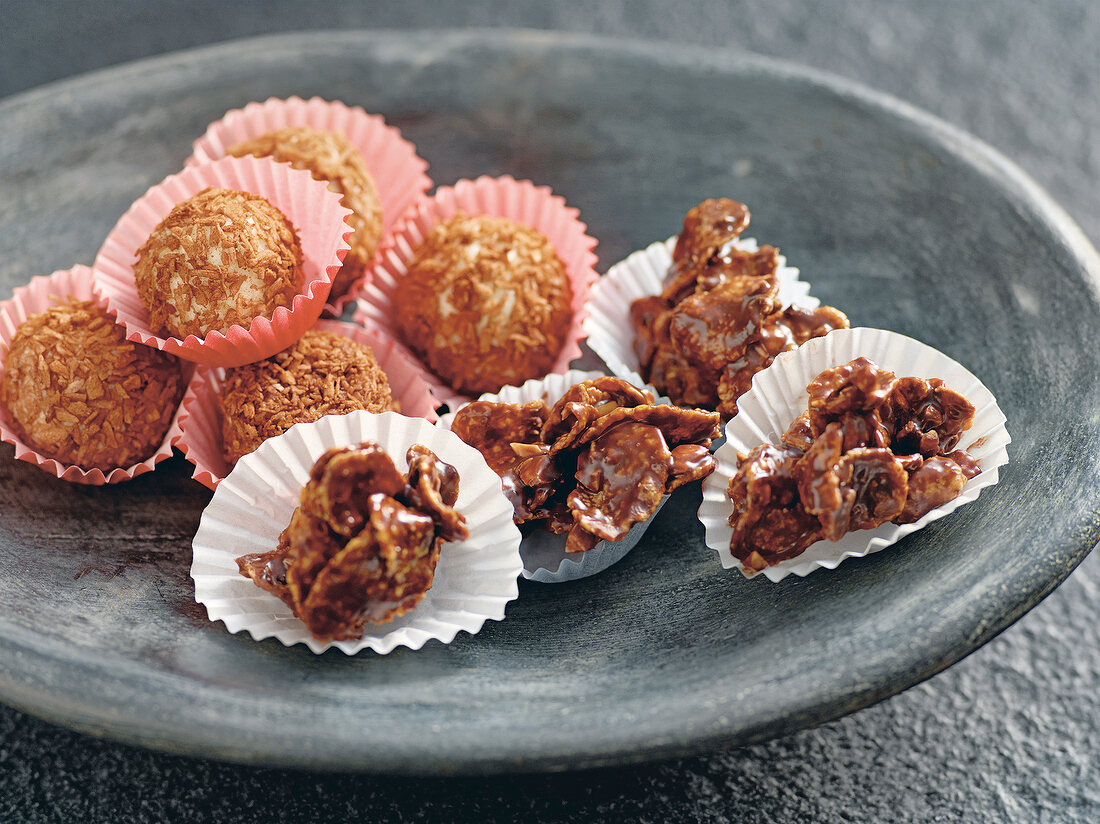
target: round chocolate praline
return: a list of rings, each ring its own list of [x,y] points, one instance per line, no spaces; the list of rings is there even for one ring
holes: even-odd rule
[[[229,155],[239,157],[248,156],[269,157],[298,169],[311,171],[313,178],[328,182],[329,189],[343,195],[342,204],[353,211],[347,220],[354,230],[349,241],[350,248],[340,270],[334,278],[329,300],[343,296],[354,281],[362,275],[377,250],[383,230],[383,212],[380,198],[373,178],[363,158],[343,134],[304,127],[285,127],[231,147],[226,151]]]
[[[540,232],[504,218],[460,214],[435,226],[416,252],[394,295],[397,325],[407,343],[435,373],[457,390],[475,396],[547,374],[556,363],[571,325],[573,292],[566,268],[548,240]]]
[[[280,435],[296,423],[315,421],[327,414],[343,414],[358,410],[381,412],[397,408],[387,378],[369,347],[338,334],[312,329],[293,345],[267,359],[227,370],[220,398],[222,417],[223,456],[231,466],[242,456],[253,451],[266,439]]]
[[[235,324],[248,328],[255,317],[271,317],[277,307],[289,307],[303,287],[302,250],[293,226],[281,211],[260,195],[233,190],[208,188],[179,204],[159,223],[140,250],[134,269],[136,287],[150,318],[150,329],[181,338],[193,335],[202,339],[211,331],[224,331]]]
[[[107,472],[139,463],[154,454],[166,435],[185,388],[179,360],[159,350],[126,340],[124,330],[104,308],[92,302],[72,301],[31,316],[19,326],[9,346],[0,383],[0,405],[21,440],[36,451],[62,463]]]

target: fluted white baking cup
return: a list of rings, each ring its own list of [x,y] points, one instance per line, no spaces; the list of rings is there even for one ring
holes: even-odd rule
[[[834,569],[847,557],[861,557],[886,548],[907,535],[977,499],[982,490],[998,483],[998,469],[1009,461],[1007,446],[1010,442],[1005,417],[992,393],[967,369],[944,354],[916,340],[890,331],[867,328],[840,329],[805,343],[796,350],[781,353],[769,367],[754,375],[751,387],[738,401],[739,413],[725,425],[726,443],[715,453],[720,465],[704,482],[699,517],[705,527],[707,545],[718,552],[723,568],[737,567],[747,578],[756,574],[742,565],[730,552],[732,506],[726,492],[730,480],[737,471],[737,452],[746,453],[762,443],[775,443],[799,414],[807,410],[807,385],[824,370],[864,356],[901,377],[941,378],[946,386],[962,394],[975,408],[974,423],[957,445],[978,461],[982,473],[969,480],[958,497],[931,511],[911,525],[884,524],[874,529],[849,532],[839,541],[820,540],[798,556],[763,569],[763,575],[775,582],[792,573],[802,577],[819,568]]]
[[[230,470],[223,456],[222,423],[219,400],[226,373],[224,368],[200,367],[191,379],[181,405],[178,433],[172,443],[194,467],[193,479],[214,490]],[[320,320],[313,328],[342,335],[369,347],[389,382],[392,396],[399,402],[401,414],[411,417],[422,417],[433,423],[437,418],[436,411],[439,403],[423,380],[410,354],[380,330],[367,330],[357,325],[340,321]]]
[[[539,529],[532,532],[523,538],[520,548],[524,566],[522,574],[525,578],[545,583],[561,583],[594,575],[608,568],[623,558],[636,546],[657,513],[650,519],[635,525],[622,540],[614,542],[601,540],[590,550],[580,553],[565,552],[566,536]],[[570,370],[564,374],[552,374],[540,379],[529,380],[520,386],[505,386],[496,394],[483,394],[477,400],[520,404],[542,399],[549,405],[556,403],[568,389],[580,382],[606,376],[603,372]],[[667,398],[660,397],[654,388],[646,385],[635,377],[634,385],[652,392],[660,404],[670,403]],[[441,417],[437,426],[449,429],[456,413],[451,412]],[[668,499],[667,495],[662,498],[658,511]]]
[[[460,211],[470,215],[485,215],[506,218],[537,230],[545,236],[563,263],[573,290],[573,318],[562,349],[550,373],[564,373],[572,361],[581,355],[580,347],[590,291],[597,278],[595,248],[597,241],[589,235],[577,209],[566,205],[564,198],[553,194],[550,188],[505,176],[497,178],[483,176],[473,180],[460,180],[453,186],[439,187],[434,194],[421,200],[378,255],[374,269],[357,304],[355,319],[367,327],[381,327],[400,340],[402,331],[394,327],[393,297],[417,249],[437,223],[447,220]],[[424,375],[436,397],[454,409],[472,399],[451,387],[424,365]]]
[[[11,299],[0,303],[0,377],[2,377],[8,347],[18,328],[29,316],[44,312],[54,305],[74,300],[100,302],[93,293],[91,268],[78,265],[68,270],[59,270],[48,276],[35,276],[28,285],[16,288]],[[114,484],[130,480],[153,470],[157,464],[172,455],[172,443],[180,435],[179,422],[182,407],[181,403],[163,440],[153,455],[145,460],[127,467],[114,468],[105,473],[99,469],[86,470],[78,466],[64,464],[37,451],[25,444],[8,424],[5,411],[0,406],[0,441],[15,445],[15,458],[31,463],[65,481],[88,485]],[[191,366],[183,362],[184,378],[189,378]]]
[[[503,620],[506,604],[518,597],[518,576],[523,566],[519,554],[520,534],[512,519],[513,509],[502,491],[499,477],[489,468],[478,451],[462,442],[457,436],[426,421],[392,412],[377,414],[359,411],[296,425],[282,435],[264,442],[256,451],[243,457],[217,490],[204,511],[193,544],[192,576],[197,602],[205,606],[211,621],[222,621],[231,633],[246,631],[256,640],[274,637],[285,645],[304,644],[317,654],[333,647],[349,655],[368,649],[384,655],[400,645],[416,650],[432,639],[449,644],[461,630],[475,635],[487,620]],[[407,471],[406,450],[415,443],[425,445],[457,469],[460,479],[456,509],[466,517],[470,538],[443,545],[431,589],[412,611],[385,624],[367,624],[361,640],[318,642],[284,602],[240,574],[235,559],[243,555],[275,550],[281,532],[290,520],[314,462],[330,447],[358,444],[363,441],[377,442],[389,453],[400,470]]]
[[[339,101],[327,101],[317,97],[306,100],[293,96],[286,99],[271,98],[263,102],[252,102],[239,109],[230,110],[221,119],[210,124],[203,136],[194,142],[192,155],[185,161],[188,167],[225,158],[230,147],[285,127],[305,127],[342,134],[363,159],[374,181],[381,204],[383,228],[379,249],[399,222],[433,183],[427,174],[428,163],[417,155],[416,147],[379,115],[367,113],[363,108],[349,106]],[[369,266],[344,295],[328,302],[325,309],[336,316],[357,295],[370,271]]]
[[[634,334],[630,311],[631,303],[641,298],[660,294],[664,288],[677,238],[673,236],[666,241],[656,242],[615,264],[593,286],[589,300],[588,314],[583,323],[589,346],[617,376],[633,381],[640,372],[639,359],[634,347]],[[809,294],[810,285],[800,279],[799,269],[787,265],[786,258],[780,254],[777,275],[779,283],[779,299],[783,304],[808,309],[820,307],[820,301]],[[738,249],[755,253],[759,247],[754,238],[738,238],[734,244]]]
[[[345,218],[352,213],[340,204],[341,197],[308,173],[266,158],[228,158],[187,169],[152,187],[122,216],[107,237],[92,266],[96,294],[106,298],[108,307],[126,328],[128,338],[158,348],[185,359],[207,365],[229,367],[260,360],[286,348],[314,324],[323,309],[333,278],[349,248],[347,240],[352,230]],[[303,256],[304,284],[289,307],[277,307],[270,317],[255,317],[247,329],[240,324],[209,332],[202,340],[196,336],[163,338],[149,327],[149,316],[136,287],[133,269],[139,249],[174,207],[209,186],[244,191],[263,196],[289,219],[298,234]]]

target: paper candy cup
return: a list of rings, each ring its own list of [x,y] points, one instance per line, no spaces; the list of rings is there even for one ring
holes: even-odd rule
[[[587,577],[601,572],[620,560],[640,541],[653,518],[635,525],[624,538],[616,542],[602,540],[592,549],[582,553],[569,553],[565,551],[566,536],[538,529],[523,538],[520,548],[524,578],[545,583],[559,583]],[[542,399],[552,407],[570,387],[583,381],[606,376],[601,372],[587,372],[572,370],[563,374],[551,374],[542,379],[530,380],[519,386],[506,386],[497,394],[483,394],[478,400],[519,404]],[[449,413],[441,417],[438,426],[449,429],[456,413]],[[651,387],[639,382],[634,385],[648,390],[658,397],[657,403],[669,403]],[[661,502],[658,513],[668,499],[666,494]]]
[[[307,173],[265,158],[229,158],[184,170],[153,187],[129,208],[109,234],[93,265],[95,289],[126,328],[128,339],[154,346],[184,359],[211,366],[236,366],[269,357],[297,340],[319,317],[331,286],[332,279],[348,249],[347,236],[352,232],[344,217],[351,213],[340,204],[340,197]],[[294,297],[291,308],[278,307],[271,317],[255,317],[248,329],[236,324],[223,331],[212,331],[202,339],[192,336],[163,338],[149,328],[149,317],[136,288],[133,271],[139,249],[174,206],[208,187],[242,190],[263,196],[288,218],[297,231],[302,249],[305,280],[302,291]]]
[[[588,235],[577,209],[566,206],[563,198],[552,194],[549,188],[506,176],[499,178],[481,177],[474,180],[460,180],[452,187],[440,187],[432,197],[423,199],[380,252],[375,267],[358,303],[355,318],[368,327],[379,327],[401,340],[401,330],[394,328],[393,296],[418,247],[436,224],[452,217],[459,211],[472,215],[503,217],[537,230],[547,238],[564,264],[573,289],[573,321],[551,373],[567,372],[570,362],[581,355],[579,344],[584,336],[583,326],[589,293],[598,276],[594,268],[597,260],[593,250],[597,241]],[[424,375],[438,398],[453,408],[471,399],[449,386],[424,365]]]
[[[933,510],[911,525],[884,524],[874,529],[849,532],[839,541],[820,540],[798,556],[763,569],[764,576],[776,582],[791,574],[804,576],[819,568],[833,569],[847,557],[861,557],[886,548],[905,536],[977,499],[982,489],[998,483],[998,468],[1008,463],[1006,419],[991,392],[963,366],[929,346],[900,334],[869,328],[839,329],[777,356],[773,364],[753,377],[751,388],[738,401],[739,412],[725,427],[726,442],[715,454],[719,461],[718,469],[704,481],[699,517],[705,527],[707,545],[718,552],[723,568],[738,567],[747,578],[755,575],[730,552],[731,527],[728,520],[733,508],[725,492],[737,468],[737,452],[746,453],[762,443],[776,443],[796,417],[807,409],[807,385],[823,370],[863,356],[900,377],[941,378],[946,386],[964,395],[975,407],[974,425],[964,433],[957,448],[968,451],[981,467],[981,473],[968,481],[958,497]]]
[[[222,454],[222,423],[218,400],[227,371],[223,368],[203,367],[198,369],[189,384],[181,406],[178,435],[173,443],[194,466],[193,479],[214,490],[230,470]],[[435,411],[438,403],[420,376],[420,371],[402,347],[379,331],[368,331],[356,325],[338,321],[320,320],[314,328],[342,335],[369,347],[389,380],[392,395],[400,404],[402,414],[411,417],[422,417],[433,423],[437,418]]]
[[[79,265],[67,270],[59,270],[48,276],[35,276],[27,286],[16,288],[12,298],[0,304],[0,378],[3,374],[8,347],[17,329],[29,316],[42,313],[54,305],[72,300],[90,301],[96,299],[92,287],[92,269]],[[0,406],[0,440],[15,445],[15,458],[31,463],[65,481],[90,485],[114,484],[130,480],[139,475],[152,471],[157,464],[172,455],[171,443],[179,434],[179,413],[178,409],[162,442],[155,453],[145,460],[128,467],[118,467],[105,473],[99,469],[86,470],[74,465],[65,465],[36,451],[21,441],[8,423],[5,410]],[[184,364],[186,379],[189,366]]]
[[[204,135],[193,143],[193,154],[185,161],[188,167],[215,161],[227,156],[227,150],[233,146],[285,127],[304,127],[343,134],[363,159],[374,181],[381,203],[383,218],[381,245],[414,204],[431,187],[432,182],[426,173],[429,164],[417,155],[415,145],[402,137],[399,129],[388,125],[380,115],[367,113],[360,107],[350,107],[339,101],[327,101],[317,97],[307,100],[292,96],[285,100],[272,98],[262,103],[254,102],[226,113],[223,118],[211,124]],[[325,309],[336,316],[361,288],[369,271],[369,267],[344,295],[329,301]]]
[[[665,241],[653,243],[644,249],[635,252],[609,269],[593,286],[588,307],[588,315],[583,324],[589,347],[602,359],[612,373],[627,380],[637,380],[641,372],[638,356],[634,347],[634,334],[630,311],[631,304],[637,299],[662,293],[670,265],[677,235]],[[809,295],[809,284],[801,280],[799,270],[786,264],[786,258],[780,254],[777,275],[779,282],[779,300],[785,305],[790,304],[809,309],[820,307],[820,300]],[[759,249],[756,239],[740,238],[733,243],[738,248],[749,252]]]
[[[518,550],[520,535],[512,520],[512,507],[502,492],[499,477],[490,470],[479,453],[452,434],[423,420],[388,412],[379,415],[360,411],[295,426],[242,458],[215,493],[202,516],[194,541],[191,574],[195,584],[196,601],[205,605],[211,621],[222,621],[231,633],[246,631],[256,640],[274,637],[286,645],[304,643],[316,654],[333,647],[349,655],[369,648],[383,655],[402,645],[417,650],[432,638],[449,644],[461,630],[476,635],[486,620],[503,620],[507,603],[518,597],[517,577],[522,567]],[[456,509],[466,517],[470,536],[466,541],[446,543],[442,548],[432,587],[414,609],[385,624],[367,624],[361,640],[324,642],[316,640],[285,603],[240,574],[234,559],[243,555],[274,550],[299,501],[300,493],[316,460],[330,447],[356,444],[371,440],[386,449],[399,469],[406,472],[405,453],[412,444],[424,444],[459,471],[460,486]]]

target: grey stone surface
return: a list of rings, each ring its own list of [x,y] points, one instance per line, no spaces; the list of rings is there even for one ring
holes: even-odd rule
[[[736,752],[645,767],[553,777],[437,782],[319,776],[240,768],[157,755],[68,733],[5,708],[0,715],[0,820],[75,821],[471,820],[820,821],[1092,821],[1100,817],[1097,729],[1100,646],[1096,620],[1100,564],[1093,555],[1044,604],[986,647],[926,684],[839,722]],[[1095,243],[1100,237],[1098,99],[1100,14],[1090,3],[924,3],[770,4],[767,14],[743,4],[707,3],[559,3],[534,9],[504,3],[471,2],[442,11],[424,4],[335,4],[324,26],[487,24],[547,26],[752,49],[839,72],[923,106],[987,140],[1032,173],[1076,218]],[[58,4],[34,8],[7,2],[0,34],[0,88],[12,91],[109,62],[224,37],[320,25],[314,12],[307,21],[288,4],[265,4],[261,13],[214,4]]]

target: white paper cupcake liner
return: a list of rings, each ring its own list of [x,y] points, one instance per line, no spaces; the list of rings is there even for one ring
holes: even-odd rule
[[[223,368],[199,367],[189,382],[178,419],[178,430],[172,443],[194,467],[193,479],[214,490],[231,469],[223,457],[222,422],[219,400],[226,372]],[[440,404],[421,377],[411,355],[397,342],[379,330],[366,330],[357,325],[340,321],[320,320],[313,328],[342,335],[369,347],[389,382],[393,398],[399,402],[401,413],[409,417],[422,417],[433,423],[437,418],[435,410]]]
[[[998,469],[1009,461],[1007,446],[1010,442],[1005,417],[991,392],[965,367],[938,351],[911,338],[885,330],[856,328],[836,330],[802,345],[798,349],[780,354],[773,364],[753,377],[751,388],[738,400],[739,412],[725,427],[726,442],[715,454],[719,461],[718,469],[704,481],[699,517],[705,527],[707,545],[718,552],[723,568],[737,567],[747,578],[755,575],[730,553],[730,541],[733,531],[728,519],[733,510],[727,494],[728,483],[737,470],[737,455],[764,443],[776,443],[796,417],[807,409],[807,385],[822,371],[863,356],[900,377],[940,378],[953,390],[963,395],[976,408],[973,426],[962,435],[957,448],[965,450],[979,463],[982,473],[969,480],[958,497],[933,510],[914,523],[901,525],[886,523],[874,529],[849,532],[839,541],[820,540],[798,556],[763,569],[764,576],[776,582],[793,573],[802,577],[819,568],[834,569],[847,557],[861,557],[886,548],[905,536],[977,499],[982,489],[998,483]]]
[[[246,631],[256,640],[273,637],[288,646],[302,642],[317,654],[334,647],[349,655],[368,648],[383,655],[402,645],[416,650],[432,639],[449,644],[461,630],[475,635],[487,620],[503,620],[507,603],[518,597],[518,576],[522,567],[519,554],[520,533],[512,521],[513,509],[501,490],[500,480],[477,451],[452,434],[425,421],[391,412],[375,414],[360,411],[341,416],[327,416],[314,423],[299,424],[242,459],[219,487],[204,512],[193,545],[192,579],[195,583],[196,601],[205,605],[211,621],[222,621],[231,633]],[[290,520],[314,462],[329,448],[372,441],[384,447],[401,471],[406,471],[405,451],[413,444],[425,445],[458,470],[460,481],[456,509],[466,517],[470,538],[443,545],[432,586],[423,600],[405,615],[381,625],[367,624],[361,640],[318,642],[284,602],[239,573],[235,558],[276,549],[279,535]]]
[[[338,101],[328,101],[315,97],[306,100],[292,96],[286,99],[271,98],[263,102],[252,102],[240,109],[231,110],[208,127],[204,135],[193,143],[193,154],[186,161],[187,167],[223,159],[231,147],[288,126],[304,127],[343,134],[363,159],[374,181],[381,204],[383,228],[379,248],[422,195],[431,187],[432,182],[426,173],[429,164],[417,155],[416,147],[380,116]],[[370,269],[344,294],[328,301],[325,310],[337,316],[344,306],[356,297]]]
[[[35,276],[28,285],[14,289],[13,298],[0,303],[0,376],[2,376],[8,347],[18,328],[29,316],[44,312],[54,305],[72,300],[103,302],[93,294],[92,271],[88,266],[77,265],[68,270],[59,270],[48,276]],[[154,454],[145,460],[127,467],[117,467],[105,473],[99,469],[87,470],[75,465],[68,465],[35,450],[23,442],[6,420],[6,413],[0,408],[0,441],[15,445],[15,458],[34,464],[39,468],[65,481],[88,485],[97,485],[121,483],[153,470],[156,465],[172,455],[172,444],[180,434],[179,422],[183,404],[177,410],[164,438]],[[181,364],[185,381],[190,377],[192,367],[185,362]]]
[[[594,575],[608,568],[626,556],[639,542],[657,513],[647,521],[635,525],[622,540],[614,542],[601,540],[590,550],[580,553],[569,553],[565,551],[566,536],[539,529],[525,536],[520,546],[523,568],[522,574],[525,578],[545,583],[561,583]],[[496,394],[484,394],[477,400],[520,404],[542,399],[549,405],[556,403],[568,389],[580,382],[606,376],[603,372],[571,370],[563,374],[552,374],[540,379],[529,380],[520,386],[505,386]],[[660,405],[669,403],[668,399],[659,396],[655,390],[635,377],[634,385],[652,392]],[[437,425],[449,430],[456,413],[451,412],[441,417]],[[665,495],[657,511],[663,507],[669,496]]]
[[[612,373],[627,380],[635,380],[642,370],[634,346],[634,335],[630,307],[635,300],[661,293],[670,267],[677,235],[665,241],[653,243],[644,249],[635,252],[613,266],[593,286],[589,300],[588,313],[583,325],[589,347],[602,359]],[[785,256],[780,255],[777,273],[779,284],[779,299],[783,304],[808,309],[820,307],[820,300],[809,295],[810,285],[800,279],[799,269],[787,265]],[[736,248],[752,252],[760,248],[754,238],[740,238],[735,241]]]
[[[419,246],[436,225],[460,212],[506,218],[534,229],[545,236],[562,261],[573,290],[573,318],[557,359],[550,371],[564,374],[572,361],[581,356],[580,343],[584,337],[583,327],[591,288],[598,277],[596,270],[595,239],[589,235],[577,209],[566,205],[565,200],[546,187],[504,176],[497,178],[483,176],[473,180],[460,180],[453,186],[439,187],[433,195],[422,199],[411,212],[407,220],[397,227],[391,240],[379,251],[374,268],[357,304],[355,319],[368,328],[382,328],[400,340],[402,331],[394,326],[393,298]],[[454,409],[471,398],[457,391],[423,365],[424,376],[436,397]]]

